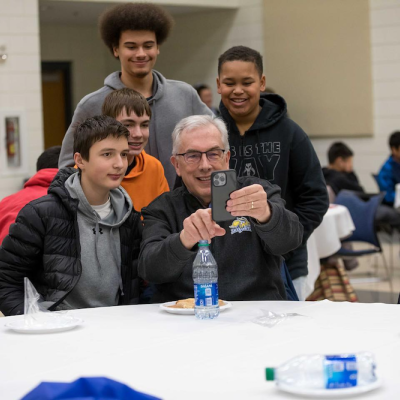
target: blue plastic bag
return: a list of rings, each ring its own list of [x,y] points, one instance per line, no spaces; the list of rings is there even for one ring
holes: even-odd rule
[[[88,378],[80,378],[70,383],[56,382],[42,382],[24,397],[20,400],[160,400],[159,398],[136,391],[126,385],[104,377],[92,377]]]

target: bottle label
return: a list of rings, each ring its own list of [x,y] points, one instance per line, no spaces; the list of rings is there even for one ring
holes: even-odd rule
[[[218,305],[218,283],[208,283],[206,284],[194,284],[195,307],[201,307],[214,306]]]
[[[348,355],[344,356],[338,355],[334,355],[330,356],[326,356],[324,363],[324,370],[326,386],[327,389],[332,389],[353,387],[357,385],[357,378],[358,370],[356,356],[354,355]]]

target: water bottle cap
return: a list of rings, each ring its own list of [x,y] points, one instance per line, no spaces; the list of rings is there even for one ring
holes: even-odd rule
[[[274,376],[275,374],[274,373],[275,369],[273,368],[266,368],[266,380],[269,381],[273,381],[275,379]]]
[[[200,247],[205,246],[209,246],[208,240],[200,240],[198,246]]]

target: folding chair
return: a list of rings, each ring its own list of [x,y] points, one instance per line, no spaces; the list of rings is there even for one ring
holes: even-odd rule
[[[344,258],[352,258],[378,254],[381,256],[387,279],[389,283],[391,292],[393,292],[392,287],[392,279],[377,233],[375,222],[375,215],[378,207],[381,203],[385,193],[381,193],[370,196],[368,200],[364,201],[355,192],[343,190],[336,196],[335,203],[345,206],[349,210],[355,226],[355,230],[350,237],[346,238],[341,242],[361,242],[369,245],[369,247],[358,250],[349,249],[342,247],[335,255]]]
[[[396,235],[399,242],[400,240],[400,233],[394,226],[389,223],[378,223],[377,227],[378,231],[387,235],[390,248],[390,261],[389,259],[391,269],[393,275],[394,267],[394,259],[393,255],[394,249],[394,245],[396,242]],[[373,178],[376,184],[379,191],[385,195],[386,193],[387,192],[382,192],[379,185],[378,174],[370,173]]]

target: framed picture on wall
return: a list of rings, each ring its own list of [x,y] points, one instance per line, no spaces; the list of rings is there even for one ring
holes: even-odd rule
[[[0,109],[0,153],[1,175],[9,175],[22,174],[26,173],[28,168],[27,161],[27,145],[28,136],[26,132],[25,119],[25,112],[22,110],[16,110],[8,109],[6,110]]]

